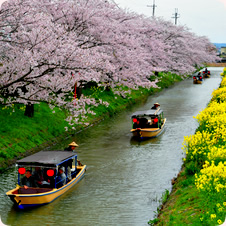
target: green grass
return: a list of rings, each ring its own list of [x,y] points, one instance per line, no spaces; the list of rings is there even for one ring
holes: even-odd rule
[[[175,185],[168,200],[159,213],[157,220],[156,219],[153,223],[153,220],[148,223],[151,225],[185,225],[189,224],[196,225],[201,225],[199,217],[197,217],[197,212],[198,214],[202,210],[202,206],[199,206],[199,200],[200,198],[198,193],[197,195],[197,191],[193,183],[190,183],[192,179],[182,176],[179,180]]]
[[[213,226],[218,225],[217,222],[218,219],[211,219],[211,214],[216,213],[217,211],[216,202],[214,202],[215,197],[209,197],[197,191],[194,182],[194,176],[189,176],[182,172],[179,176],[176,183],[174,184],[173,189],[167,201],[163,206],[159,212],[157,218],[149,221],[149,225],[159,225],[163,226],[174,225],[195,225],[200,226],[198,225]],[[222,223],[225,217],[225,212],[220,213],[217,214],[221,216]]]
[[[172,82],[175,81],[180,81],[182,80],[181,76],[174,74],[170,73],[166,73],[160,72],[159,74],[160,80],[157,84],[158,86],[168,88],[171,84],[172,86]]]
[[[10,163],[13,158],[18,158],[22,156],[26,155],[26,151],[41,145],[47,141],[56,137],[64,133],[64,127],[68,124],[62,119],[66,117],[66,113],[55,108],[56,113],[54,115],[51,110],[47,105],[43,103],[39,105],[35,105],[35,112],[32,118],[24,116],[24,110],[25,110],[23,105],[16,105],[12,107],[14,108],[8,107],[9,108],[0,107],[0,118],[1,122],[0,133],[0,158],[4,159],[4,161],[0,161],[0,169],[4,169]]]

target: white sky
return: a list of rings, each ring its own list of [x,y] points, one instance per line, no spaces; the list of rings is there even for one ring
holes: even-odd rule
[[[175,13],[175,9],[177,8],[179,17],[177,20],[177,25],[186,25],[191,31],[200,36],[207,36],[211,42],[220,43],[226,43],[226,0],[155,0],[155,5],[157,6],[155,9],[155,16],[164,18],[166,20],[172,21],[174,24],[175,20],[173,18]],[[128,9],[135,12],[148,16],[152,16],[153,8],[146,5],[153,5],[153,0],[111,0],[118,4],[119,7]],[[4,1],[6,0],[0,0],[0,6]]]
[[[193,32],[199,36],[207,36],[211,42],[220,43],[226,43],[226,0],[155,0],[155,5],[157,6],[155,9],[155,16],[164,18],[165,20],[175,22],[174,16],[176,7],[178,10],[179,17],[177,20],[177,25],[185,25]],[[148,16],[152,16],[153,8],[151,7],[147,7],[147,5],[152,6],[154,0],[113,0],[119,7],[128,9],[135,12]]]

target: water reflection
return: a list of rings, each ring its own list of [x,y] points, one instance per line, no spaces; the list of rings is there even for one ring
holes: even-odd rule
[[[204,80],[202,85],[197,86],[193,84],[192,78],[175,85],[155,95],[149,97],[144,104],[138,104],[115,116],[68,139],[52,148],[57,150],[65,148],[73,139],[79,144],[78,155],[82,163],[87,165],[87,169],[85,177],[72,190],[50,204],[36,209],[23,212],[15,211],[11,202],[4,194],[8,190],[15,186],[14,174],[16,170],[12,169],[0,176],[1,191],[0,214],[4,223],[10,225],[76,225],[80,226],[95,225],[114,225],[144,226],[154,216],[162,194],[166,189],[171,190],[171,179],[177,175],[180,170],[184,154],[181,148],[184,137],[194,133],[198,125],[193,116],[197,115],[201,110],[205,108],[210,99],[213,89],[218,88],[221,80],[219,75],[222,69],[215,73],[212,68],[211,78]],[[131,115],[134,111],[141,110],[150,109],[154,102],[159,102],[167,119],[165,131],[161,135],[156,138],[139,142],[132,140],[130,132],[131,126]]]

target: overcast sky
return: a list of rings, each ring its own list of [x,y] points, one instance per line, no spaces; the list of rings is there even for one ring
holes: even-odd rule
[[[226,0],[111,0],[118,4],[119,7],[128,9],[131,11],[148,16],[152,16],[153,8],[148,6],[153,5],[153,1],[155,1],[156,8],[155,9],[155,16],[164,18],[166,20],[171,21],[175,24],[175,18],[171,18],[175,16],[175,9],[177,9],[179,17],[177,20],[177,25],[185,25],[193,32],[200,36],[207,36],[211,42],[220,43],[226,43]],[[0,0],[0,4],[5,1],[6,0]]]
[[[166,20],[171,21],[175,24],[175,18],[171,18],[175,16],[175,9],[179,10],[178,11],[179,17],[177,20],[177,25],[186,25],[191,31],[200,36],[207,36],[211,42],[220,43],[226,43],[226,0],[114,0],[121,8],[126,8],[132,11],[148,16],[152,16],[153,8],[148,6],[152,6],[154,1],[156,6],[155,11],[155,16],[164,18]]]

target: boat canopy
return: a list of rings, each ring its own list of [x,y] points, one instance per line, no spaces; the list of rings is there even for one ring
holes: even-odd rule
[[[66,151],[41,151],[39,152],[34,154],[17,161],[18,166],[40,166],[51,167],[55,167],[60,164],[72,158],[77,157],[77,154],[72,152]]]
[[[140,117],[145,117],[149,116],[149,117],[153,116],[157,116],[161,114],[163,111],[159,109],[155,110],[156,109],[149,109],[151,110],[141,111],[137,111],[132,114],[131,118]]]

